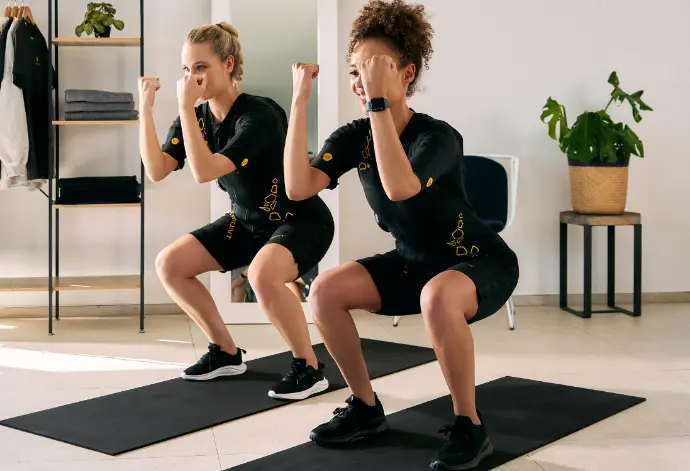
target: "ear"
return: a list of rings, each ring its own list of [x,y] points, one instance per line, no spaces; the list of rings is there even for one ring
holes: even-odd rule
[[[234,70],[235,60],[233,56],[229,56],[226,60],[226,66],[228,67],[228,71],[231,73]]]
[[[403,81],[405,85],[409,86],[411,82],[415,79],[416,75],[416,69],[415,65],[412,63],[404,67],[402,70]]]

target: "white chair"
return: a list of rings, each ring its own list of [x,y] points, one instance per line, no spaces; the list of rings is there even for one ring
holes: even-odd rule
[[[483,219],[499,233],[511,226],[515,218],[516,213],[519,161],[518,156],[489,154],[477,155],[465,155],[466,171],[466,184],[468,196],[479,216]],[[489,207],[485,208],[481,203],[487,199],[480,197],[480,193],[488,189],[494,192],[505,192],[506,198],[505,204],[493,202]],[[515,308],[512,296],[506,304],[510,331],[515,329]],[[393,322],[394,327],[399,324],[401,316],[395,316]],[[473,186],[473,182],[478,184]]]

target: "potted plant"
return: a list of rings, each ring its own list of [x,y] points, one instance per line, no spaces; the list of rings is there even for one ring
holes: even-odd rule
[[[644,144],[627,124],[615,123],[607,113],[608,108],[615,102],[620,104],[626,101],[631,105],[634,122],[639,123],[642,118],[640,110],[653,111],[641,98],[643,94],[642,89],[630,95],[621,89],[617,74],[614,70],[609,76],[608,83],[613,86],[610,99],[606,107],[599,111],[586,111],[579,115],[572,127],[568,126],[565,107],[549,96],[542,110],[541,121],[545,123],[548,118],[548,133],[551,138],[557,141],[562,152],[566,154],[569,166],[572,204],[575,212],[583,214],[620,214],[625,210],[627,195],[629,161],[632,155],[644,157]]]
[[[88,35],[92,34],[96,37],[110,37],[112,26],[121,32],[124,27],[124,22],[115,18],[116,9],[109,3],[94,3],[92,2],[87,4],[87,10],[84,16],[84,20],[75,29],[75,34],[80,37],[85,31]]]

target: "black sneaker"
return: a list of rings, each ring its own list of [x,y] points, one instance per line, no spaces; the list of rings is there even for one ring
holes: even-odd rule
[[[231,376],[243,374],[248,369],[242,358],[242,352],[247,353],[240,348],[234,356],[222,350],[220,346],[211,343],[208,348],[208,352],[201,357],[196,364],[186,369],[181,375],[182,379],[200,381],[211,380],[223,376]]]
[[[294,358],[289,371],[285,377],[275,386],[268,393],[269,397],[276,399],[295,400],[303,400],[313,395],[326,390],[329,386],[329,382],[325,377],[323,371],[325,365],[318,362],[318,370],[306,365],[306,360]]]
[[[454,424],[445,426],[441,430],[444,435],[444,443],[436,458],[431,462],[431,468],[437,471],[460,471],[474,469],[485,458],[491,455],[494,449],[486,431],[483,421],[480,416],[481,425],[474,425],[469,417],[457,416]]]
[[[310,434],[310,440],[322,446],[345,444],[350,443],[370,435],[378,434],[387,431],[389,426],[382,406],[377,396],[375,406],[369,406],[353,395],[346,400],[347,406],[343,408],[337,408],[334,412],[334,417],[328,422],[318,426]]]

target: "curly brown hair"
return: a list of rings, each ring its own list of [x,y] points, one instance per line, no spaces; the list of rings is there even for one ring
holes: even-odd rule
[[[434,30],[428,20],[424,5],[406,3],[402,0],[385,1],[381,0],[370,0],[360,11],[358,18],[354,21],[350,35],[350,42],[347,56],[348,62],[357,44],[362,39],[374,38],[386,40],[392,45],[399,55],[403,66],[414,63],[416,71],[415,77],[408,87],[407,94],[408,98],[417,91],[417,85],[422,72],[422,66],[428,70],[428,63],[433,53],[432,42]]]

